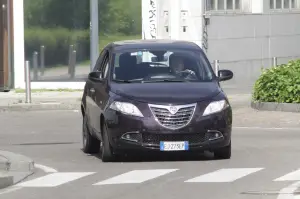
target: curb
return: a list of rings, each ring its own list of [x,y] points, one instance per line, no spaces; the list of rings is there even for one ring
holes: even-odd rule
[[[251,105],[251,107],[254,109],[258,110],[269,111],[287,112],[291,112],[298,113],[300,112],[300,104],[292,103],[282,103],[264,102],[253,102],[252,100]]]
[[[0,189],[2,189],[15,184],[23,180],[34,173],[34,161],[31,159],[25,156],[18,154],[6,151],[0,151],[0,155],[1,157],[5,157],[6,161],[2,161],[3,165],[1,166],[6,165],[6,167],[0,170]]]
[[[77,101],[79,102],[61,103],[62,102],[49,103],[42,103],[32,104],[34,103],[29,104],[25,103],[13,104],[6,106],[0,105],[0,111],[29,111],[48,110],[80,110],[80,108],[81,102]]]

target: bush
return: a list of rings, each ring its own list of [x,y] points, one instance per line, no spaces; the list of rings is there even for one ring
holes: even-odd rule
[[[285,64],[263,70],[262,74],[259,78],[255,83],[254,87],[253,98],[254,101],[265,102],[289,103],[300,103],[300,60],[293,60]]]
[[[40,46],[43,45],[45,46],[45,65],[50,66],[48,65],[68,64],[69,46],[74,44],[77,52],[77,61],[81,61],[89,59],[90,46],[89,41],[89,30],[77,31],[72,31],[67,29],[61,28],[50,29],[36,28],[25,29],[25,56],[27,60],[32,60],[32,56],[34,51],[40,52]]]

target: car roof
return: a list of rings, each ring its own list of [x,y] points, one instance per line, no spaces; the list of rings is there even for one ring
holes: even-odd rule
[[[137,40],[125,40],[117,41],[110,43],[110,46],[115,50],[125,50],[145,48],[155,49],[172,48],[180,49],[197,50],[201,50],[201,49],[197,44],[193,42],[180,40],[162,39],[148,39],[146,40],[141,39]]]

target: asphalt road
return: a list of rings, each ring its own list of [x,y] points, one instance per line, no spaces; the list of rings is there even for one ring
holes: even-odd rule
[[[81,116],[79,112],[69,111],[10,112],[0,113],[0,149],[23,154],[34,159],[36,164],[47,166],[44,170],[40,169],[23,183],[17,185],[6,190],[0,190],[0,199],[51,199],[55,198],[60,199],[70,198],[75,199],[126,199],[141,198],[146,199],[150,198],[179,199],[183,198],[196,199],[202,198],[213,199],[260,199],[287,198],[287,194],[277,195],[286,187],[300,180],[300,161],[299,157],[300,147],[300,119],[299,114],[263,112],[257,112],[245,107],[234,110],[233,151],[232,160],[213,160],[210,153],[197,156],[167,156],[153,157],[149,156],[128,158],[116,163],[102,163],[98,157],[85,155],[81,150]]]

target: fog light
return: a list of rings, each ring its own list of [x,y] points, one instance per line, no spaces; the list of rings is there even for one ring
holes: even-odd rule
[[[121,136],[121,139],[129,141],[138,142],[139,142],[141,138],[141,134],[137,131],[133,131],[135,132],[130,132],[126,133]]]
[[[223,138],[223,136],[221,132],[214,130],[208,130],[208,135],[209,141],[210,141],[218,139]]]

